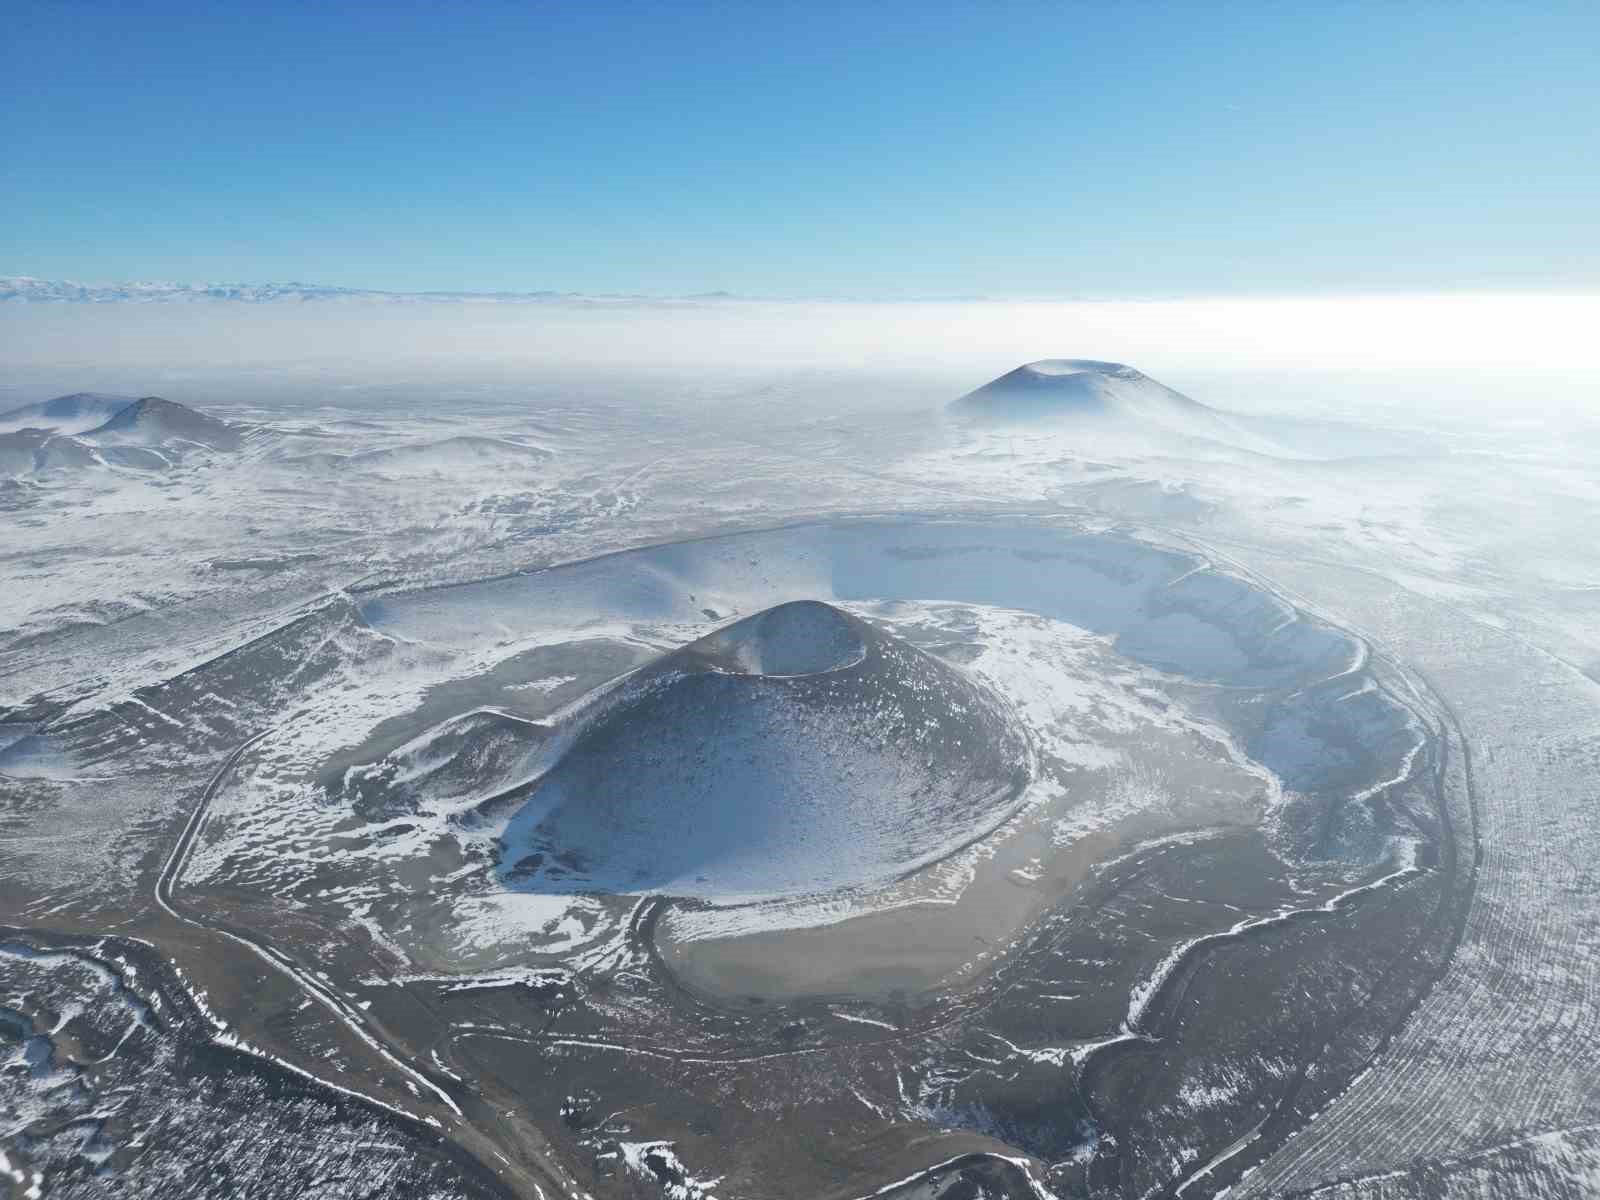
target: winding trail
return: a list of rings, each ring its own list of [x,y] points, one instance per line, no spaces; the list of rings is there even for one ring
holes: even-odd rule
[[[459,1118],[465,1115],[450,1094],[434,1081],[402,1060],[373,1031],[371,1023],[360,1008],[293,962],[287,955],[243,932],[187,915],[178,908],[175,891],[211,805],[223,781],[250,748],[274,731],[271,727],[252,736],[233,750],[208,780],[190,817],[158,875],[154,889],[155,902],[175,920],[220,935],[244,947],[269,966],[292,981],[313,1000],[321,1005],[378,1055],[410,1081],[428,1091]]]

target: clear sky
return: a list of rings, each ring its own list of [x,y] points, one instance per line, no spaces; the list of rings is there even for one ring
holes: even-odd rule
[[[1600,4],[1335,3],[1212,4],[495,4],[36,4],[11,2],[0,35],[0,273],[86,280],[305,281],[377,288],[682,293],[722,289],[769,296],[1160,296],[1506,289],[1593,290],[1600,279]]]

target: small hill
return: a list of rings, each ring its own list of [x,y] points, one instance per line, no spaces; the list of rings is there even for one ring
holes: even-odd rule
[[[173,465],[173,457],[168,452],[134,444],[106,444],[88,441],[86,437],[58,434],[45,429],[26,427],[16,431],[0,433],[0,476],[40,476],[58,472],[70,475],[86,469],[112,467],[138,471],[164,471]]]
[[[1097,360],[1049,359],[1025,364],[950,403],[951,415],[984,425],[1060,426],[1102,436],[1134,437],[1169,442],[1175,438],[1213,442],[1256,453],[1281,455],[1284,448],[1242,426],[1229,415],[1201,403],[1124,364]]]
[[[241,439],[239,430],[229,423],[178,403],[152,396],[140,399],[124,407],[103,423],[83,435],[99,445],[155,446],[170,442],[188,442],[220,450],[237,450]]]
[[[415,443],[365,452],[345,457],[341,463],[353,469],[395,476],[448,474],[465,469],[503,467],[525,467],[547,459],[550,453],[540,448],[498,438],[464,435],[431,442]]]
[[[101,425],[135,401],[136,397],[87,392],[80,392],[19,407],[0,414],[0,433],[17,431],[26,428],[46,430],[56,434],[72,435],[82,433]]]
[[[881,884],[953,852],[995,827],[1014,810],[1029,776],[1029,751],[1006,706],[977,681],[867,622],[820,602],[800,601],[761,612],[662,657],[599,696],[552,747],[553,761],[501,833],[502,876],[510,886],[533,891],[653,892],[725,903]]]
[[[478,709],[450,719],[402,745],[375,762],[350,767],[336,788],[360,815],[370,820],[386,819],[399,814],[426,813],[445,816],[465,812],[492,800],[502,793],[530,782],[536,773],[536,755],[551,732],[547,726],[494,709]]]
[[[140,471],[166,470],[196,446],[220,450],[236,450],[241,442],[240,430],[226,422],[183,405],[156,397],[136,398],[85,391],[21,407],[0,414],[0,475],[16,476],[95,467],[114,467]]]
[[[94,449],[77,438],[56,435],[45,429],[26,427],[16,431],[0,433],[0,476],[15,476],[37,474],[53,470],[93,466],[99,462]]]

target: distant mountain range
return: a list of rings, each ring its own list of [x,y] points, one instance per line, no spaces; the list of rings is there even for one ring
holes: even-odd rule
[[[0,276],[0,302],[105,304],[114,303],[263,303],[352,302],[409,303],[622,305],[635,304],[694,304],[739,299],[731,293],[715,292],[679,297],[655,297],[621,294],[595,295],[554,291],[508,292],[392,292],[295,282],[279,283],[185,283],[150,281],[98,283],[43,279],[27,276]]]

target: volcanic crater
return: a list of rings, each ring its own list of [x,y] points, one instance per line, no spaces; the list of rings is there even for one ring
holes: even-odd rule
[[[1031,775],[1031,752],[1006,703],[970,676],[866,621],[825,603],[799,600],[757,613],[663,656],[597,696],[563,736],[564,745],[501,835],[501,873],[508,886],[534,891],[662,894],[719,904],[739,903],[881,884],[953,852],[992,830],[1016,809]]]

